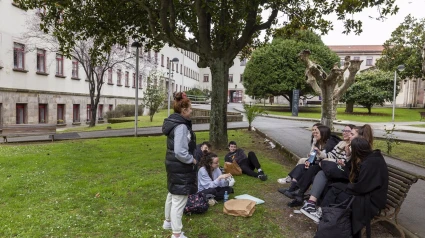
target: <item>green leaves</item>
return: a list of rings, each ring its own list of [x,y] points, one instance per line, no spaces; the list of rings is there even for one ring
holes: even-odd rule
[[[257,116],[260,116],[264,114],[268,114],[265,110],[264,108],[254,105],[251,106],[247,104],[242,105],[244,106],[245,114],[247,118],[249,125],[249,130],[251,130],[251,126],[253,121],[254,121]]]

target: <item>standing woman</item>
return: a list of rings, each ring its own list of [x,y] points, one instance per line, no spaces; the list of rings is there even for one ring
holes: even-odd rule
[[[196,161],[193,156],[196,146],[196,137],[192,129],[192,124],[190,118],[192,110],[190,101],[184,93],[179,92],[175,95],[174,104],[174,113],[164,120],[162,131],[167,137],[167,147],[165,163],[167,174],[167,183],[168,193],[165,205],[165,220],[163,224],[163,229],[171,229],[173,233],[172,238],[186,238],[182,231],[182,217],[184,208],[187,202],[188,196],[197,192],[197,182]]]

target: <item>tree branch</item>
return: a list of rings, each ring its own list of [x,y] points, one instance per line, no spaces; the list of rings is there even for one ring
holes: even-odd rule
[[[307,83],[311,85],[311,86],[315,92],[321,95],[321,89],[318,84],[319,81],[319,83],[325,80],[327,76],[325,72],[323,70],[320,65],[318,65],[309,59],[310,54],[311,54],[309,50],[303,50],[298,55],[302,61],[306,64],[306,67],[305,74],[307,78]]]
[[[364,60],[350,60],[349,66],[348,68],[349,72],[349,76],[345,79],[342,85],[335,90],[334,94],[334,98],[338,99],[339,100],[342,96],[353,83],[354,83],[356,74],[360,70],[360,66],[363,61]]]

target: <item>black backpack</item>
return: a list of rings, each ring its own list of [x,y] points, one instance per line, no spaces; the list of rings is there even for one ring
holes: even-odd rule
[[[187,204],[186,205],[184,209],[184,214],[188,215],[195,214],[200,214],[204,213],[208,210],[209,206],[208,202],[206,198],[205,194],[201,193],[195,193],[197,194],[192,194],[188,196]]]

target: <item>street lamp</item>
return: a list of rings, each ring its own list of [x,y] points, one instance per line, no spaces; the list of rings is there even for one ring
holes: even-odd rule
[[[398,71],[402,72],[405,68],[405,66],[403,65],[399,65],[395,71],[394,76],[394,82],[393,97],[393,101],[392,118],[392,122],[394,122],[395,118],[395,112],[396,96],[396,85],[397,71]]]
[[[139,79],[139,49],[141,46],[141,45],[138,41],[134,41],[131,45],[132,48],[136,48],[136,65],[135,90],[135,137],[137,137],[138,118],[138,97]],[[142,40],[143,42],[143,39]]]
[[[170,114],[170,108],[171,92],[171,71],[172,65],[170,64],[174,63],[178,63],[179,61],[179,59],[177,58],[173,58],[173,59],[169,61],[169,72],[168,77],[169,75],[168,86],[168,117]]]

